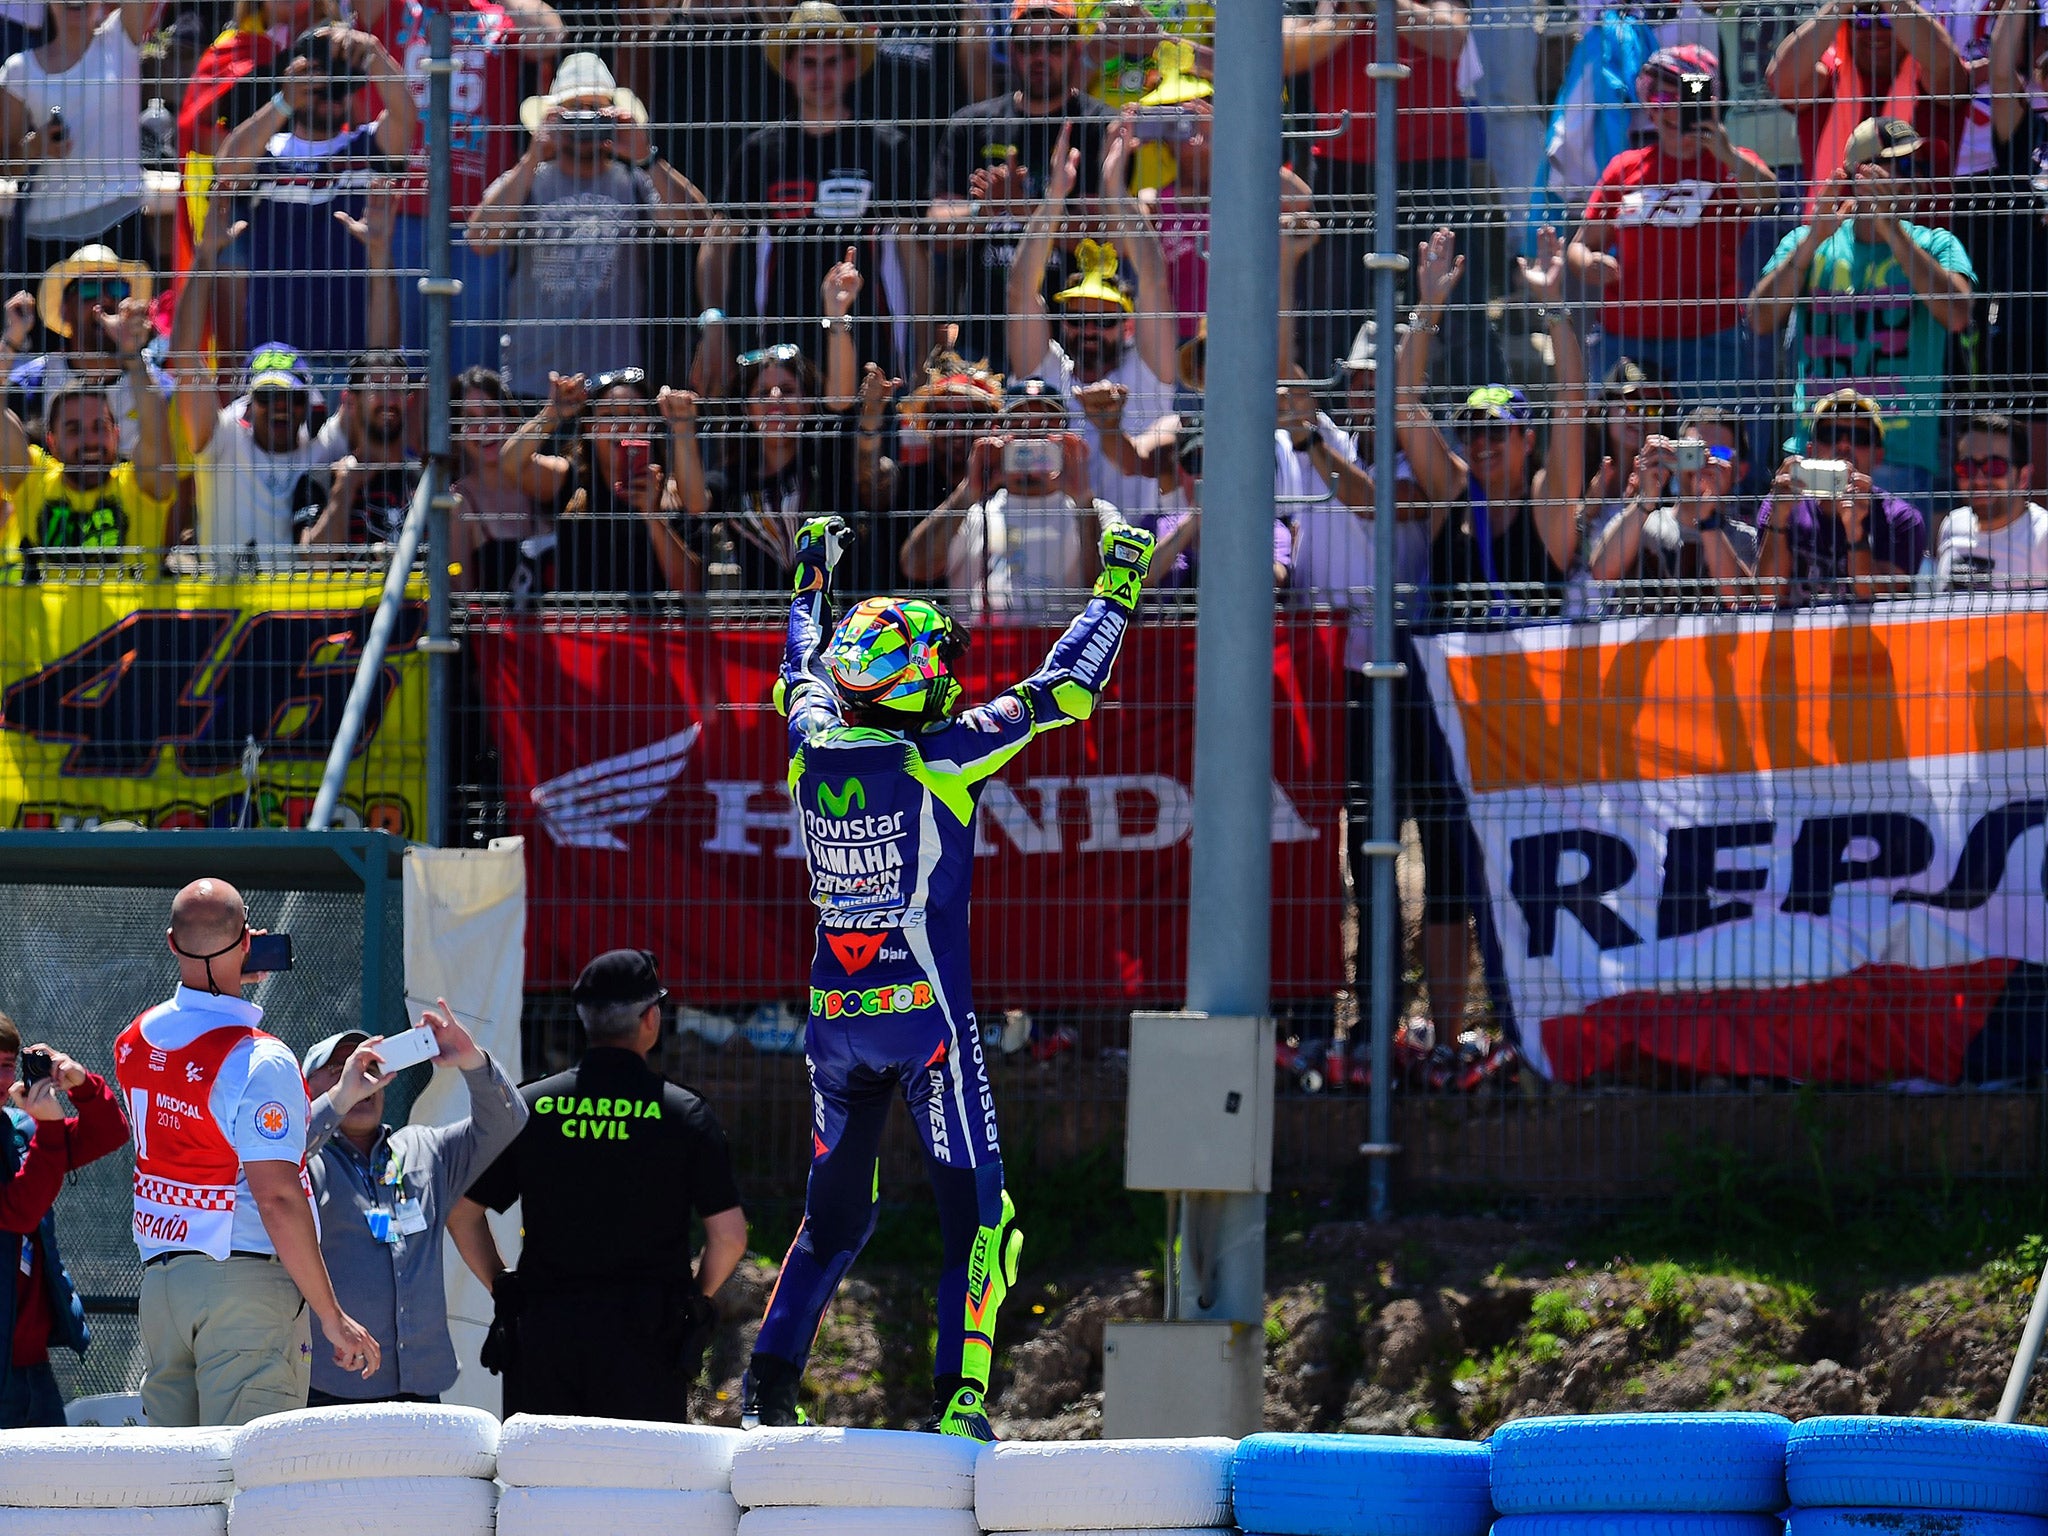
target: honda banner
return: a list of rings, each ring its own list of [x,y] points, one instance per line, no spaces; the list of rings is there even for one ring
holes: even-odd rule
[[[473,648],[515,824],[529,848],[528,984],[563,990],[593,954],[620,945],[652,949],[672,993],[691,1003],[729,1004],[805,998],[815,928],[795,813],[786,789],[788,737],[770,699],[783,648],[782,626],[650,620],[596,624],[514,619],[474,634]],[[1194,627],[1160,623],[1133,629],[1104,702],[1090,721],[1046,734],[1029,746],[981,796],[973,918],[978,1007],[1173,1006],[1183,1000],[1194,728]],[[1326,992],[1344,983],[1340,858],[1344,770],[1342,628],[1299,622],[1275,630],[1273,735],[1273,976],[1276,996]],[[1009,625],[979,629],[958,672],[971,702],[991,696],[1032,671],[1058,636],[1057,628]]]
[[[2018,1021],[2048,947],[2048,608],[2038,596],[1990,611],[1931,600],[1790,614],[1643,619],[1428,639],[1419,643],[1483,864],[1497,963],[1529,1060],[1566,1082],[1651,1061],[1704,1074],[1821,1082],[1954,1081],[2002,1077],[2030,1047],[2002,1025]]]

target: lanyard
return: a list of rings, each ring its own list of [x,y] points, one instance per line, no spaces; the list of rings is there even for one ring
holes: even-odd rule
[[[1489,619],[1505,621],[1521,616],[1519,606],[1510,602],[1499,580],[1490,523],[1490,503],[1479,482],[1473,477],[1468,485],[1468,501],[1473,535],[1476,541],[1481,573],[1490,595]]]

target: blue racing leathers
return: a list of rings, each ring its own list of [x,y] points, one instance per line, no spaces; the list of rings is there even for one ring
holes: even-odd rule
[[[819,924],[805,1042],[813,1089],[812,1152],[805,1215],[769,1305],[755,1351],[803,1365],[828,1299],[875,1226],[879,1145],[890,1102],[899,1091],[913,1113],[938,1201],[943,1250],[934,1377],[961,1376],[986,1388],[1001,1281],[999,1252],[1007,1216],[995,1106],[973,1010],[969,969],[969,910],[977,803],[985,783],[1040,733],[1088,718],[1110,679],[1135,603],[1134,585],[1128,602],[1093,597],[1032,675],[992,700],[937,723],[894,730],[852,723],[820,658],[829,636],[825,593],[799,594],[791,608],[781,679],[789,718],[789,789],[799,814]]]

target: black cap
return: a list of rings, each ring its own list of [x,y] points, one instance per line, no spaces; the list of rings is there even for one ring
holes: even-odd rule
[[[628,1004],[653,1004],[669,996],[661,984],[653,953],[643,950],[621,948],[603,953],[588,963],[575,982],[571,996],[575,1004],[601,1007]]]

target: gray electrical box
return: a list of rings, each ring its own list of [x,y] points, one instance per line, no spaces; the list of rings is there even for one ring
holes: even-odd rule
[[[1187,1013],[1136,1013],[1131,1017],[1125,1183],[1132,1190],[1259,1194],[1270,1192],[1276,1028],[1272,1019]]]
[[[1263,1429],[1264,1328],[1255,1322],[1108,1322],[1104,1337],[1104,1439],[1208,1436],[1243,1437]]]

